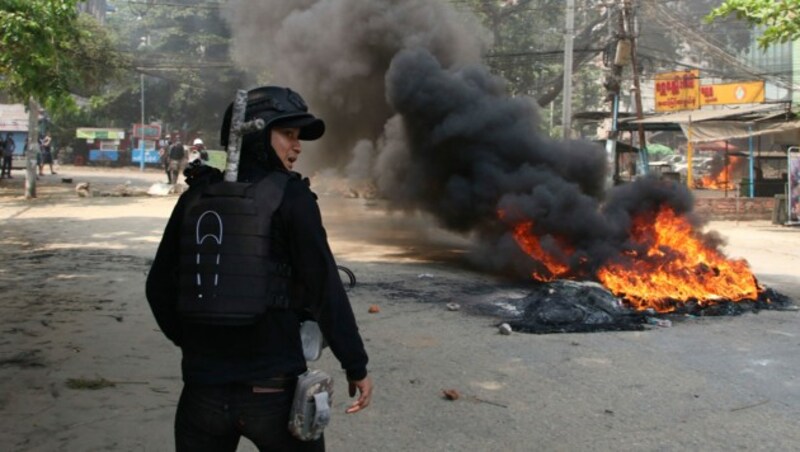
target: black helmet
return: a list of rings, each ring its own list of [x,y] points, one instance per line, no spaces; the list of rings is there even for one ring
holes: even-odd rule
[[[263,86],[248,91],[245,121],[260,118],[265,121],[265,128],[269,129],[278,124],[289,127],[296,127],[300,129],[299,139],[308,141],[320,138],[325,133],[325,123],[308,112],[308,107],[300,95],[288,88],[273,86]],[[231,102],[225,113],[221,130],[220,142],[223,147],[227,147],[229,137],[233,104]]]

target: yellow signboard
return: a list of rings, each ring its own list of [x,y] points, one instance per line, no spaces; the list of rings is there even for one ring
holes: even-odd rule
[[[763,103],[765,99],[764,81],[751,81],[749,82],[743,82],[720,84],[704,85],[700,87],[700,105],[720,105],[750,103]]]
[[[699,108],[700,104],[699,83],[699,70],[688,70],[675,72],[657,74],[655,77],[655,110],[658,112],[687,110]]]

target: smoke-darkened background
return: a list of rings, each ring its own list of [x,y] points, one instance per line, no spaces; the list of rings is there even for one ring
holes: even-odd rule
[[[627,248],[632,213],[654,210],[664,202],[680,213],[692,211],[691,195],[684,188],[647,179],[605,193],[607,158],[602,147],[581,141],[557,142],[538,133],[539,116],[534,102],[526,97],[508,97],[503,80],[491,74],[479,59],[490,43],[476,19],[454,10],[448,3],[432,0],[279,0],[255,2],[232,0],[225,11],[234,35],[235,60],[243,66],[264,68],[268,78],[252,82],[288,85],[300,92],[329,126],[325,137],[303,157],[305,168],[334,167],[348,177],[372,179],[391,207],[423,211],[433,215],[442,227],[476,236],[475,261],[487,267],[528,275],[533,264],[510,237],[508,224],[530,219],[544,249],[573,266],[592,269]],[[570,254],[564,254],[564,244],[569,244]]]

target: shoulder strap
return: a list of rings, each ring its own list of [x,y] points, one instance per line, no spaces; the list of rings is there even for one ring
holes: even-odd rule
[[[275,171],[270,173],[264,178],[252,187],[254,191],[253,195],[261,212],[260,218],[262,222],[262,226],[264,226],[263,222],[270,222],[274,213],[278,208],[282,202],[285,188],[289,178],[288,174],[279,171]]]

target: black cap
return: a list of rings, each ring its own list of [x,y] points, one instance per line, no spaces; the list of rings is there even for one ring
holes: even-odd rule
[[[245,114],[245,122],[257,118],[264,119],[266,129],[276,126],[295,127],[300,129],[299,139],[309,141],[319,139],[325,133],[325,125],[323,121],[308,112],[308,107],[300,95],[288,88],[273,86],[264,86],[247,91],[247,104]],[[227,147],[229,137],[233,103],[231,103],[226,110],[221,130],[220,142],[223,147]]]

